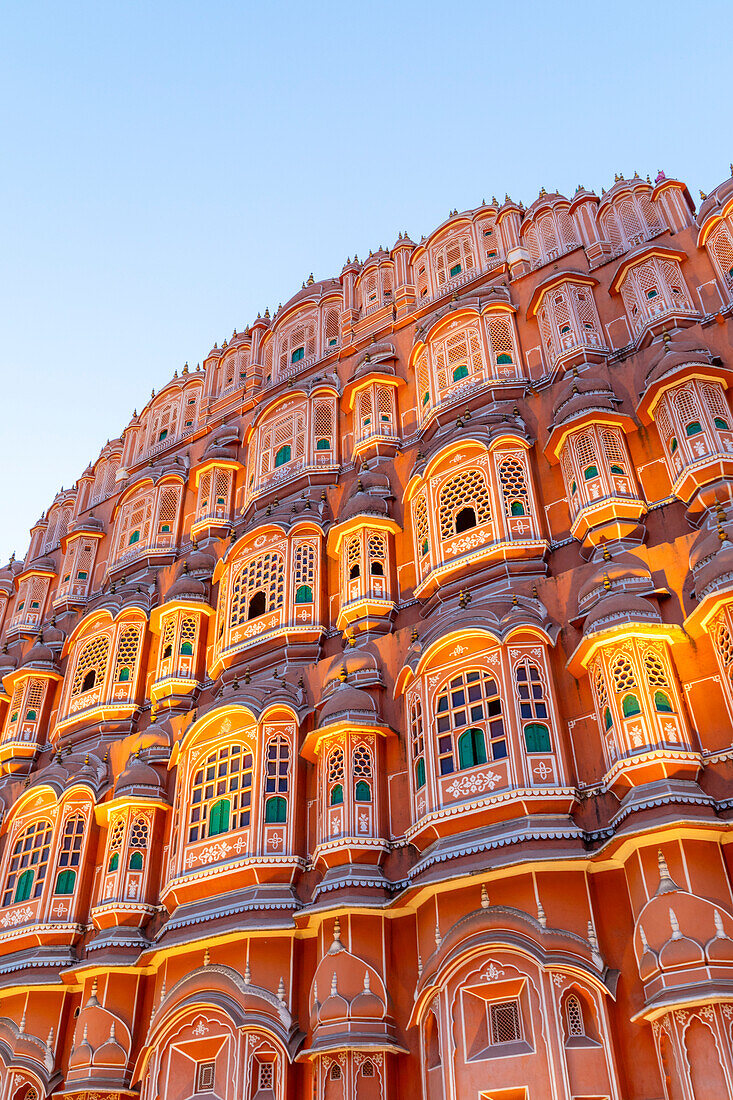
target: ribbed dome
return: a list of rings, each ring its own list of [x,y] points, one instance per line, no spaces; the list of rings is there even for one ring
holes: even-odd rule
[[[659,344],[653,345],[653,353],[647,365],[643,379],[643,384],[639,386],[641,393],[655,382],[670,375],[688,364],[710,364],[713,360],[713,355],[709,348],[695,335],[690,335],[689,330],[677,330],[673,335],[665,334]]]
[[[320,727],[348,717],[372,722],[376,720],[377,714],[376,706],[373,699],[365,692],[348,684],[344,683],[336,688],[327,700],[321,710],[319,722]]]
[[[206,600],[206,589],[204,583],[184,567],[184,570],[168,589],[165,598],[166,602],[188,599],[195,600]]]
[[[641,597],[622,592],[614,592],[599,601],[588,615],[583,626],[584,636],[621,625],[634,623],[655,624],[661,623],[661,618],[657,610],[647,601]]]
[[[55,656],[52,650],[39,638],[35,645],[30,649],[21,662],[21,667],[46,668],[51,669],[56,667],[55,660]]]
[[[615,412],[619,401],[607,381],[592,374],[578,374],[566,378],[558,388],[558,394],[553,409],[553,426],[556,427],[578,418],[591,411]]]
[[[188,565],[189,574],[200,575],[211,575],[216,564],[216,559],[214,555],[209,553],[204,550],[194,549],[188,556],[186,560]]]
[[[384,497],[364,492],[357,492],[356,494],[348,498],[339,515],[339,520],[345,520],[361,514],[387,516],[389,512],[388,504]]]
[[[609,591],[637,590],[641,588],[653,589],[653,581],[650,571],[636,556],[630,553],[622,553],[606,560],[601,560],[596,569],[584,582],[578,591],[578,605],[581,610],[595,598],[602,597]]]
[[[119,777],[115,785],[115,796],[119,795],[124,791],[128,791],[133,788],[148,790],[151,795],[160,791],[160,780],[155,770],[143,762],[139,756],[131,756],[125,768]]]
[[[703,201],[699,209],[697,217],[697,222],[698,226],[702,226],[706,219],[713,213],[724,205],[733,195],[733,176],[728,178],[711,191]]]

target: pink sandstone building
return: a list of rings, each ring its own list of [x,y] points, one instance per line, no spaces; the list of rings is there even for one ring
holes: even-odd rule
[[[177,372],[31,528],[29,551],[0,571],[0,1100],[397,1100],[723,1100],[733,1094],[733,451],[733,176],[695,206],[683,181],[619,177],[600,197],[580,186],[572,198],[543,192],[528,209],[508,199],[451,215],[417,244],[406,235],[299,292],[210,351],[202,366]]]

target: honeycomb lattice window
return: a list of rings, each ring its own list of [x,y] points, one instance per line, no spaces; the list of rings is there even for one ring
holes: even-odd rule
[[[598,660],[594,665],[592,675],[598,706],[602,711],[608,704],[608,696],[602,661]]]
[[[611,670],[613,676],[615,692],[620,693],[636,686],[636,681],[633,666],[630,658],[627,654],[621,653],[614,659]]]
[[[366,745],[360,744],[354,750],[352,756],[352,772],[355,777],[368,778],[372,778],[372,762],[371,753]]]
[[[460,511],[466,508],[473,509],[477,526],[490,521],[491,517],[490,503],[487,485],[483,473],[475,469],[462,472],[451,479],[441,488],[439,507],[439,521],[442,541],[452,538],[456,535],[456,517]]]
[[[274,1062],[260,1062],[258,1070],[258,1091],[274,1090]]]
[[[129,844],[131,848],[143,849],[147,849],[149,837],[149,825],[148,820],[144,817],[138,816],[133,820],[130,835]]]
[[[415,499],[413,506],[413,519],[417,548],[418,560],[427,554],[429,549],[429,532],[427,507],[425,494],[422,494]]]
[[[210,754],[195,772],[191,789],[188,842],[192,843],[209,836],[209,811],[223,800],[227,803],[226,823],[229,828],[218,828],[218,832],[230,831],[249,826],[251,811],[253,755],[243,744],[230,744]]]
[[[530,507],[526,468],[524,456],[518,453],[500,457],[497,461],[499,476],[506,516],[530,516]]]
[[[380,531],[373,531],[368,534],[367,543],[367,556],[369,564],[370,573],[377,575],[384,575],[387,556],[387,540],[385,534]]]
[[[114,677],[114,682],[133,682],[135,670],[140,644],[141,628],[137,626],[131,626],[123,630],[120,636],[117,648]]]
[[[542,719],[548,719],[548,711],[543,680],[539,667],[533,662],[525,658],[518,662],[515,668],[515,683],[520,705],[520,712],[523,719],[537,718]]]
[[[141,550],[149,544],[152,519],[153,498],[152,492],[144,490],[123,505],[119,515],[117,529],[116,552],[115,556],[119,557],[127,552],[129,548],[134,546]]]
[[[52,830],[50,822],[42,819],[27,826],[13,846],[3,897],[3,908],[14,902],[38,898],[42,892],[49,859]]]
[[[727,668],[733,664],[733,638],[725,620],[722,616],[715,625],[713,635],[715,647],[724,668]]]
[[[266,753],[266,773],[265,788],[267,794],[285,794],[288,790],[288,777],[290,762],[290,746],[286,738],[282,736],[278,736],[269,741]]]
[[[215,1063],[213,1062],[202,1062],[197,1064],[196,1071],[196,1092],[209,1091],[213,1091],[215,1082]]]
[[[358,533],[349,538],[346,544],[346,551],[345,558],[347,578],[352,579],[360,575],[361,571],[362,546],[361,537]]]
[[[652,649],[647,649],[644,653],[643,661],[647,682],[650,687],[669,687],[669,682],[664,662],[660,655]]]
[[[491,1045],[521,1041],[522,1036],[519,1003],[515,1000],[510,1001],[491,1003],[489,1009],[491,1032]]]
[[[109,848],[110,853],[117,852],[121,849],[124,837],[126,820],[121,816],[116,819],[110,835]]]
[[[176,616],[170,616],[166,621],[161,641],[161,654],[164,660],[171,655],[171,649],[175,635],[176,623]]]
[[[284,590],[284,560],[280,553],[268,553],[246,563],[237,574],[232,587],[230,607],[230,626],[235,627],[260,614],[268,613],[283,606]],[[260,600],[254,600],[259,594]]]
[[[71,689],[72,698],[95,687],[101,687],[106,674],[110,647],[110,636],[104,632],[90,640],[81,650],[77,659],[75,671]]]
[[[418,408],[421,414],[431,405],[431,393],[429,363],[427,351],[423,351],[418,357],[415,363],[415,375],[417,380],[418,400]]]
[[[334,424],[333,407],[330,402],[322,401],[316,401],[314,407],[314,433],[317,450],[319,440],[327,439],[331,448],[333,447],[333,430]]]
[[[723,280],[729,288],[733,286],[733,236],[727,222],[721,222],[709,236],[707,242],[707,248]]]
[[[181,625],[179,643],[180,641],[180,652],[185,653],[184,647],[188,648],[188,655],[192,654],[196,639],[198,623],[197,619],[193,617],[187,617],[182,620]]]
[[[598,454],[595,435],[591,430],[577,435],[572,438],[576,456],[582,472],[594,466],[597,468],[598,460]]]
[[[294,590],[304,584],[313,586],[315,579],[316,547],[309,543],[299,543],[295,549],[293,562],[294,584]]]
[[[328,780],[329,784],[342,781],[344,777],[344,753],[342,748],[338,746],[332,750],[328,760]]]
[[[566,1001],[566,1016],[568,1037],[583,1037],[585,1033],[582,1006],[578,997],[574,995],[570,995]]]

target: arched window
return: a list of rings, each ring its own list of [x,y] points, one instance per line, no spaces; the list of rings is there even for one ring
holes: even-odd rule
[[[524,729],[525,745],[527,753],[540,752],[547,752],[551,751],[551,742],[549,729],[546,724],[533,722],[526,725]]]
[[[629,693],[623,697],[622,704],[623,717],[633,717],[639,715],[641,711],[640,705],[637,696],[632,693]]]
[[[669,695],[660,690],[654,692],[654,702],[656,711],[662,713],[673,713],[673,707]]]
[[[110,836],[108,850],[110,854],[107,871],[109,872],[116,871],[119,866],[119,854],[123,843],[125,828],[125,816],[120,816],[115,821]]]
[[[14,844],[10,860],[3,898],[3,907],[17,902],[39,897],[42,891],[49,860],[52,831],[50,821],[40,820],[26,827]]]
[[[424,734],[422,710],[422,706],[419,695],[415,694],[410,698],[409,709],[412,754],[413,762],[415,789],[419,790],[425,785],[426,777],[424,754]]]
[[[142,871],[144,864],[144,859],[142,851],[133,851],[130,856],[128,866],[130,870],[137,871]]]
[[[267,613],[282,607],[284,592],[284,564],[282,555],[278,553],[267,553],[244,564],[235,576],[230,597],[230,627],[236,627],[262,614]]]
[[[499,459],[497,463],[500,483],[505,511],[508,516],[523,516],[530,515],[528,483],[524,457],[520,454],[510,454]]]
[[[578,1037],[582,1037],[586,1035],[581,1000],[575,995],[571,995],[566,998],[565,1010],[568,1038]]]
[[[266,774],[265,789],[268,794],[285,794],[288,790],[288,777],[290,757],[290,746],[285,737],[279,736],[270,740],[267,747],[266,760]]]
[[[110,645],[110,637],[106,632],[91,639],[80,651],[77,660],[71,690],[71,698],[91,690],[97,682],[103,682],[107,667]]]
[[[292,453],[291,447],[288,443],[279,448],[276,452],[274,460],[274,466],[277,467],[281,466],[290,461]]]
[[[522,659],[515,668],[515,681],[520,704],[521,717],[525,719],[533,718],[548,719],[548,712],[544,694],[544,688],[540,671],[537,665],[527,659]]]
[[[439,501],[439,519],[441,538],[444,540],[453,538],[458,530],[458,519],[461,514],[461,524],[467,523],[470,527],[491,521],[490,503],[487,485],[484,476],[479,470],[469,468],[449,480],[441,489]],[[473,525],[469,522],[473,513]],[[461,530],[469,529],[462,525]]]
[[[455,515],[455,533],[458,534],[476,527],[476,511],[471,507],[464,507]]]
[[[478,757],[481,751],[479,740],[474,731],[483,731],[483,763],[488,758],[497,760],[507,756],[507,746],[501,701],[497,681],[489,672],[482,670],[468,670],[451,679],[439,692],[437,698],[437,723],[439,775],[446,775],[454,772],[457,752],[460,767],[473,766],[460,763],[460,759],[469,759],[469,755]],[[468,729],[470,736],[462,743],[467,746],[462,751],[459,742],[464,731]]]
[[[636,686],[636,681],[633,666],[629,657],[626,653],[620,653],[613,661],[611,668],[616,693],[620,694],[628,689]]]
[[[112,872],[117,870],[119,866],[119,852],[115,851],[111,856],[108,863],[108,873]]]
[[[332,750],[328,759],[327,770],[328,801],[331,806],[342,804],[344,799],[343,781],[344,777],[344,753],[342,747],[338,746]]]
[[[124,629],[120,635],[117,647],[114,678],[115,682],[129,682],[135,669],[140,645],[141,631],[140,626],[132,626]]]
[[[229,798],[223,798],[214,803],[211,807],[209,813],[209,819],[208,836],[214,836],[229,831],[231,804]]]
[[[76,881],[76,870],[67,869],[59,872],[57,876],[54,893],[57,895],[72,895]]]
[[[311,585],[299,585],[296,590],[295,597],[295,604],[311,603],[313,600],[313,591]]]
[[[192,786],[188,842],[193,843],[209,836],[250,826],[253,756],[243,744],[230,744],[222,747],[208,756],[195,773]]]
[[[371,785],[372,775],[372,757],[369,748],[364,744],[359,744],[354,749],[352,755],[352,772],[355,782],[355,800],[359,802],[372,802],[372,789]]]
[[[266,799],[265,810],[265,823],[285,823],[287,818],[287,803],[284,797],[278,796],[274,796]]]
[[[58,876],[55,893],[72,893],[76,877],[76,870],[79,866],[81,857],[85,825],[85,819],[82,814],[76,813],[69,817],[64,824],[57,863]],[[69,888],[63,890],[59,888],[59,881]]]
[[[482,729],[470,728],[462,733],[458,739],[459,768],[463,769],[473,767],[487,762],[485,739]]]
[[[191,656],[193,653],[193,646],[191,642],[185,641],[181,643],[180,651],[181,655],[186,656]]]

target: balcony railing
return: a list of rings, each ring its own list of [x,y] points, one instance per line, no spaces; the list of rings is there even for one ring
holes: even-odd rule
[[[473,281],[485,274],[502,266],[505,262],[504,257],[498,257],[481,267],[471,268],[448,280],[435,292],[431,295],[420,297],[417,302],[418,308],[431,303],[453,292],[464,285]]]

